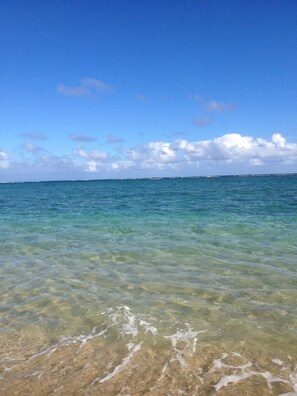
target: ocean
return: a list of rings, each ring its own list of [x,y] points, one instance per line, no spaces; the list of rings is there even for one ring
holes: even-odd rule
[[[19,183],[0,184],[0,283],[1,287],[0,358],[0,395],[7,395],[256,395],[297,395],[297,175],[277,175],[273,176],[239,176],[200,178],[177,178]]]

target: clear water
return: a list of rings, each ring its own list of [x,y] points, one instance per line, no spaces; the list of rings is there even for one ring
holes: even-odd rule
[[[1,287],[0,372],[0,394],[182,395],[242,394],[261,395],[297,394],[297,175],[276,176],[163,179],[0,184],[0,283]]]

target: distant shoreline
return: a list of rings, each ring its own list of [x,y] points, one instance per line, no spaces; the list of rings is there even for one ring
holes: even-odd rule
[[[221,178],[244,177],[259,177],[292,176],[297,176],[297,172],[290,172],[288,173],[270,173],[248,174],[212,175],[198,176],[160,176],[146,177],[124,178],[113,178],[91,179],[66,179],[56,180],[58,179],[50,180],[35,180],[13,181],[0,181],[0,184],[37,183],[65,182],[84,182],[107,181],[126,181],[149,180],[172,179],[194,179],[217,178]]]

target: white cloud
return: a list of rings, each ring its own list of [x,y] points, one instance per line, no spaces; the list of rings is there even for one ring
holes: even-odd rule
[[[32,143],[24,143],[23,142],[22,147],[23,150],[34,154],[35,153],[42,151],[46,151],[43,148],[39,147]]]
[[[253,167],[260,167],[269,164],[291,164],[297,162],[297,144],[287,143],[284,137],[280,134],[274,134],[270,141],[262,138],[254,138],[250,136],[243,136],[237,133],[230,133],[210,140],[190,141],[183,139],[178,139],[173,142],[157,141],[138,146],[125,150],[120,157],[116,158],[110,157],[107,153],[98,151],[92,151],[88,152],[81,148],[75,151],[77,156],[86,161],[85,170],[89,172],[96,172],[100,169],[104,169],[109,171],[132,170],[168,170],[195,169],[200,166],[217,168],[219,173],[222,166],[234,166],[234,170],[238,164]]]
[[[176,153],[170,148],[171,144],[169,143],[155,141],[157,142],[151,142],[146,145],[141,146],[140,144],[133,149],[128,149],[126,152],[128,158],[132,160],[152,160],[154,159],[161,162],[168,162],[168,160],[173,159]]]
[[[234,104],[230,103],[222,102],[215,100],[210,100],[210,101],[205,103],[204,106],[205,110],[209,111],[220,112],[232,111],[235,107]]]
[[[85,171],[88,172],[96,172],[97,170],[97,163],[94,161],[88,161],[86,165]]]
[[[115,163],[111,163],[111,169],[113,170],[117,170],[121,167],[120,166],[118,163],[114,162]]]
[[[59,84],[57,87],[57,92],[63,95],[67,96],[80,97],[84,97],[93,96],[97,93],[110,93],[114,92],[114,87],[102,81],[92,78],[83,78],[78,86],[66,86],[63,84]]]
[[[243,164],[258,167],[267,164],[275,163],[281,164],[297,162],[297,144],[287,143],[285,139],[282,135],[278,134],[273,135],[271,140],[266,140],[262,138],[255,138],[248,136],[243,136],[237,133],[231,133],[211,140],[193,141],[189,141],[185,139],[177,139],[174,143],[160,142],[151,142],[146,145],[139,145],[132,149],[126,149],[126,158],[134,163],[132,167],[142,169],[167,169],[196,166],[204,163],[220,169],[221,164],[230,165]]]
[[[251,159],[250,161],[249,159],[249,164],[253,166],[261,166],[263,165],[263,161],[259,159]]]
[[[12,160],[6,151],[0,151],[0,171],[5,170],[5,175],[11,174],[20,175],[24,179],[36,179],[46,179],[84,178],[88,173],[92,173],[93,177],[140,177],[160,175],[165,176],[174,176],[220,174],[258,173],[289,172],[296,172],[297,166],[297,143],[290,143],[279,133],[274,134],[270,139],[258,138],[242,135],[238,133],[231,133],[211,139],[194,141],[183,139],[177,139],[173,142],[155,141],[124,150],[116,155],[96,150],[88,151],[83,148],[77,148],[72,154],[57,156],[44,153],[38,156],[30,156],[30,159],[24,159],[20,161]],[[26,146],[29,151],[34,152],[36,145]]]
[[[132,163],[128,161],[117,160],[113,162],[111,161],[107,162],[87,161],[85,166],[84,171],[89,172],[95,172],[102,171],[115,172],[119,170],[128,169],[133,167]]]
[[[140,145],[133,149],[126,150],[126,155],[128,159],[138,165],[143,169],[160,169],[168,167],[172,167],[176,160],[176,152],[172,147],[171,143],[156,141],[158,142],[151,142],[144,146],[140,146]]]
[[[80,157],[85,159],[93,161],[97,161],[106,160],[107,158],[107,153],[103,152],[97,151],[96,150],[88,152],[83,149],[80,148],[75,151],[75,154]]]
[[[255,138],[247,136],[243,136],[237,133],[233,133],[231,134],[227,134],[212,140],[189,142],[186,140],[180,140],[176,141],[176,149],[183,153],[186,159],[191,160],[196,160],[223,161],[230,160],[237,161],[252,160],[252,163],[259,165],[261,160],[262,163],[274,161],[284,161],[290,158],[297,159],[297,144],[287,143],[284,137],[279,134],[273,134],[271,142],[262,138]]]
[[[2,150],[0,150],[0,169],[5,169],[9,168],[10,163],[9,160],[9,154],[6,152]]]
[[[148,146],[152,157],[161,162],[167,162],[165,163],[171,162],[174,160],[176,155],[174,150],[172,150],[171,145],[170,143],[162,142],[150,142]]]
[[[80,97],[89,96],[93,93],[86,87],[80,86],[72,87],[66,86],[62,84],[59,84],[57,87],[57,92],[60,94],[67,96]]]
[[[85,79],[81,80],[81,86],[86,87],[93,90],[97,92],[112,92],[114,91],[114,87],[102,81],[92,78],[83,78]]]
[[[203,108],[205,110],[209,112],[225,112],[232,111],[235,109],[235,105],[232,103],[220,101],[214,99],[208,100],[210,101],[205,100],[202,96],[198,95],[194,95],[194,100],[198,102]]]
[[[275,145],[279,147],[284,148],[286,144],[286,140],[285,139],[281,134],[277,133],[272,136],[272,141]]]

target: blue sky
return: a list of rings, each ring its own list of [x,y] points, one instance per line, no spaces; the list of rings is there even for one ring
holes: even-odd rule
[[[296,1],[190,1],[112,1],[15,1],[0,2],[1,93],[0,124],[0,181],[76,179],[165,176],[185,176],[251,173],[297,172],[297,6]]]

